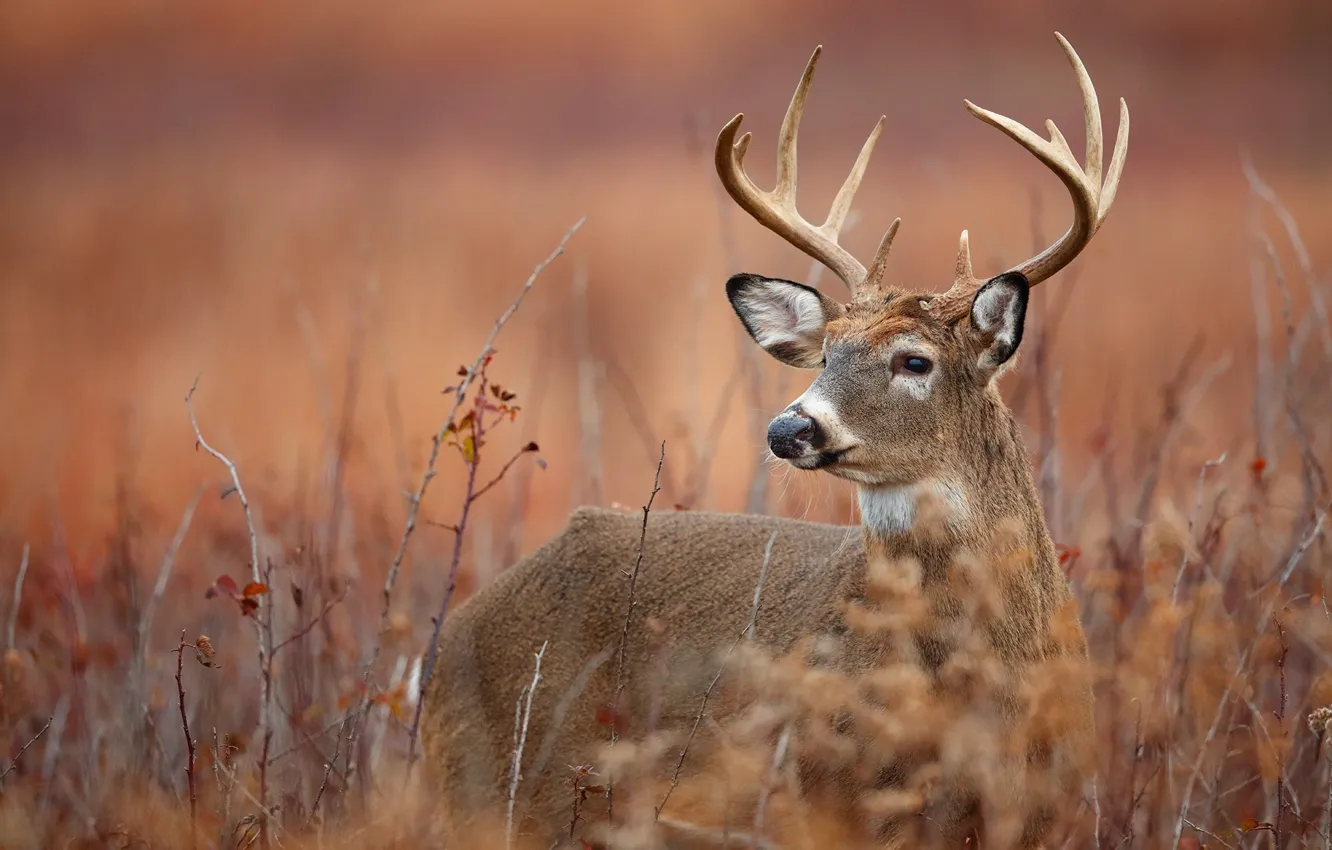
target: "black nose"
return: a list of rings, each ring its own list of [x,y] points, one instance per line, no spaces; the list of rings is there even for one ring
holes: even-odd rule
[[[808,448],[816,432],[816,425],[813,420],[797,414],[779,416],[770,423],[767,433],[768,444],[773,454],[779,458],[789,460],[803,455]]]

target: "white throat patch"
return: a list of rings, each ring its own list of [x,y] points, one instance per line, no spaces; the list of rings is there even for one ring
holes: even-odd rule
[[[895,487],[862,485],[858,489],[858,499],[862,520],[871,530],[882,536],[902,535],[911,532],[916,525],[919,498],[935,497],[942,511],[941,519],[950,528],[956,529],[965,522],[968,511],[966,500],[961,489],[949,482],[930,479],[910,485]]]

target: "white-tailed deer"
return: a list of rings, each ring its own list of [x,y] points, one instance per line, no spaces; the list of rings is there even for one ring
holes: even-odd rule
[[[973,276],[966,231],[962,233],[953,284],[945,293],[917,292],[884,283],[885,262],[899,221],[889,227],[868,270],[837,242],[884,119],[869,137],[822,225],[811,225],[796,210],[796,136],[819,50],[810,59],[781,126],[776,189],[760,191],[742,169],[750,135],[738,136],[741,114],[722,128],[715,151],[718,174],[731,196],[753,218],[831,269],[852,292],[845,304],[803,284],[740,273],[726,282],[729,301],[756,343],[791,366],[821,370],[807,390],[769,424],[771,452],[801,470],[823,470],[858,485],[861,530],[770,517],[699,512],[651,513],[624,649],[628,580],[640,542],[641,515],[594,508],[577,509],[562,532],[452,612],[443,627],[438,665],[425,699],[423,727],[427,756],[442,787],[445,817],[460,830],[474,817],[503,819],[510,792],[516,701],[532,677],[533,653],[548,641],[533,701],[513,816],[515,830],[543,847],[573,835],[571,766],[595,763],[616,722],[626,740],[654,729],[691,729],[724,650],[749,619],[759,573],[770,547],[753,641],[780,654],[815,636],[842,645],[838,663],[852,667],[866,663],[845,616],[846,605],[864,601],[873,564],[904,559],[917,566],[919,591],[934,616],[959,611],[947,573],[962,553],[1020,557],[1020,566],[997,579],[1003,610],[984,628],[988,643],[1003,664],[1018,672],[1052,658],[1087,654],[1075,605],[1046,526],[1020,433],[996,386],[1021,343],[1029,289],[1067,266],[1097,232],[1113,202],[1127,147],[1129,119],[1123,100],[1114,155],[1104,167],[1100,112],[1093,85],[1074,49],[1057,35],[1076,75],[1085,107],[1086,159],[1081,167],[1053,122],[1048,142],[1014,121],[965,102],[970,113],[1002,130],[1054,171],[1073,196],[1073,224],[1054,246],[989,280]],[[1086,680],[1075,680],[1061,696],[1073,716],[1061,732],[1031,747],[1022,761],[1062,770],[1057,798],[1025,814],[1021,846],[1037,845],[1053,805],[1076,807],[1092,728],[1091,688]],[[953,841],[976,819],[975,805],[955,801],[930,816]],[[927,627],[916,632],[918,660],[928,671],[945,664],[948,643]],[[607,800],[595,793],[582,804],[583,825],[606,820]],[[701,748],[725,712],[715,701],[693,746]],[[995,528],[1005,528],[1005,552],[993,552]],[[865,826],[865,837],[886,836],[881,825]],[[925,507],[937,511],[937,522],[922,522]],[[626,686],[612,708],[617,676]]]

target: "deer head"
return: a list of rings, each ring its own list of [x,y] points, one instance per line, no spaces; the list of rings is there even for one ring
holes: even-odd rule
[[[952,287],[944,292],[917,292],[884,283],[885,264],[901,219],[890,224],[868,270],[837,242],[885,119],[880,117],[821,226],[808,223],[796,210],[796,152],[799,123],[820,48],[810,58],[783,121],[778,142],[777,185],[770,193],[759,189],[742,168],[751,134],[736,139],[743,113],[724,126],[717,139],[716,166],[729,195],[756,220],[829,268],[850,289],[851,299],[842,303],[807,285],[750,274],[736,274],[726,283],[729,300],[750,335],[768,353],[790,366],[821,370],[809,388],[770,423],[767,436],[771,453],[802,470],[822,469],[862,485],[862,509],[866,508],[865,487],[893,494],[930,481],[947,498],[965,499],[966,458],[987,441],[1011,438],[1012,427],[997,392],[996,379],[1011,363],[1022,339],[1029,289],[1054,275],[1077,256],[1102,224],[1113,203],[1127,148],[1129,115],[1122,98],[1116,146],[1104,178],[1100,110],[1093,84],[1071,44],[1056,33],[1077,77],[1085,106],[1086,164],[1080,167],[1055,123],[1047,121],[1048,142],[1013,120],[963,101],[973,115],[1003,131],[1053,170],[1072,194],[1074,223],[1052,247],[989,280],[973,276],[967,231],[962,231]]]

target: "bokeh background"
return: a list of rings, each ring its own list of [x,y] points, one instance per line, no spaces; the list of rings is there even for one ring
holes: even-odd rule
[[[1249,397],[1257,363],[1250,191],[1242,165],[1246,156],[1298,219],[1315,269],[1332,264],[1332,6],[1322,0],[1143,0],[1074,4],[1050,0],[796,3],[785,0],[547,3],[533,0],[416,4],[8,0],[0,9],[0,514],[9,541],[63,542],[75,566],[98,562],[122,493],[133,492],[139,517],[166,535],[198,484],[220,482],[221,468],[195,449],[183,397],[197,375],[200,422],[212,442],[236,460],[269,519],[319,493],[328,455],[343,434],[347,504],[396,538],[404,490],[418,475],[449,398],[440,393],[541,258],[580,216],[588,219],[501,338],[492,376],[518,393],[523,411],[508,440],[539,439],[547,469],[525,470],[480,509],[475,560],[501,566],[547,537],[576,502],[640,504],[649,489],[659,439],[666,439],[671,503],[855,521],[845,488],[823,476],[795,476],[763,465],[763,427],[809,377],[753,357],[722,293],[726,276],[741,270],[808,279],[811,261],[741,214],[720,192],[710,157],[716,130],[739,110],[754,133],[750,172],[770,186],[773,144],[786,101],[814,45],[826,46],[801,133],[801,210],[819,219],[875,119],[889,117],[844,244],[867,257],[893,215],[904,219],[889,271],[894,282],[926,288],[947,286],[959,230],[969,228],[979,271],[1000,271],[1067,227],[1069,199],[1056,179],[1010,141],[964,112],[964,96],[1039,130],[1047,116],[1082,150],[1079,94],[1052,31],[1070,38],[1099,88],[1109,149],[1121,95],[1132,110],[1132,143],[1114,214],[1077,265],[1048,285],[1037,318],[1072,285],[1050,355],[1060,374],[1059,430],[1070,477],[1115,433],[1128,438],[1161,417],[1161,389],[1186,359],[1216,378],[1183,437],[1178,462],[1191,469],[1250,431]],[[459,488],[457,459],[447,459],[425,513],[446,521]],[[200,518],[240,525],[231,504],[206,500]]]

